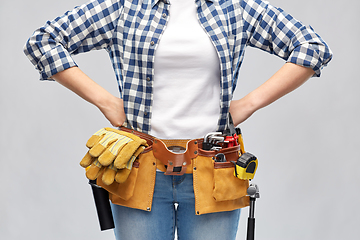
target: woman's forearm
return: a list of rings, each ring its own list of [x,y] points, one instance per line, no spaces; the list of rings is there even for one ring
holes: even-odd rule
[[[122,125],[125,120],[125,114],[123,108],[123,103],[122,99],[116,97],[111,94],[106,90],[90,78],[77,67],[72,67],[56,74],[52,76],[53,79],[61,84],[78,95],[85,100],[91,103],[97,107],[105,116],[109,120],[112,125],[117,127]]]
[[[95,82],[84,73],[77,67],[72,67],[56,74],[51,77],[59,83],[72,91],[87,101],[93,104],[98,107],[100,107],[105,104],[108,99],[111,98],[111,94]]]
[[[291,63],[286,63],[280,70],[276,72],[273,76],[260,86],[241,99],[232,101],[230,106],[230,110],[235,124],[237,125],[244,121],[249,117],[256,111],[268,105],[290,92],[294,90],[300,86],[310,78],[314,73],[312,69],[301,66]]]

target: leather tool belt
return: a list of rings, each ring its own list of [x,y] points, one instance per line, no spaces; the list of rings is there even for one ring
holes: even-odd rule
[[[199,154],[206,157],[213,157],[215,156],[215,151],[206,151],[202,150],[203,139],[183,140],[163,140],[155,138],[153,136],[146,134],[130,129],[124,127],[120,127],[119,130],[129,132],[140,137],[141,138],[146,140],[148,144],[152,148],[154,156],[160,163],[158,169],[163,170],[165,175],[182,175],[186,173],[192,173],[192,159],[195,159]],[[229,148],[225,148],[220,151],[217,151],[216,153],[222,153],[226,156],[227,162],[221,163],[223,166],[228,165],[233,168],[233,164],[229,161],[236,161],[239,156],[240,146]]]
[[[243,153],[239,145],[234,147],[224,148],[219,151],[206,151],[202,149],[203,139],[183,140],[161,140],[146,134],[123,127],[120,130],[132,133],[146,140],[149,146],[142,152],[134,163],[130,174],[126,182],[120,184],[116,182],[110,185],[105,185],[98,176],[97,184],[108,191],[110,200],[115,204],[147,211],[151,211],[157,170],[160,170],[169,175],[180,175],[186,173],[192,173],[195,199],[195,214],[200,215],[213,212],[229,211],[240,208],[245,207],[249,205],[249,198],[246,191],[249,185],[248,180],[241,180],[234,176],[234,164],[230,162],[238,159],[239,153]],[[223,153],[226,158],[227,162],[218,162],[214,161],[215,157],[219,153]]]

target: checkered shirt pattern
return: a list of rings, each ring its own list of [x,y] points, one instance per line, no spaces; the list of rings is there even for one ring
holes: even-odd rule
[[[40,80],[51,80],[51,76],[76,64],[71,56],[80,53],[96,49],[107,49],[117,78],[121,98],[124,100],[124,107],[127,118],[127,126],[136,130],[149,133],[151,125],[152,89],[154,74],[154,59],[156,47],[159,43],[169,17],[168,12],[171,5],[169,0],[91,0],[91,1],[68,12],[62,16],[48,22],[36,31],[24,47],[24,52],[39,71],[41,76]],[[304,25],[282,10],[271,5],[267,2],[260,0],[195,0],[199,22],[208,35],[217,51],[221,66],[221,92],[220,101],[221,113],[219,117],[218,130],[224,130],[232,96],[235,89],[240,67],[244,56],[244,51],[247,46],[255,47],[276,55],[289,62],[312,68],[315,72],[315,76],[320,76],[320,71],[332,58],[331,50],[318,34],[309,26]]]

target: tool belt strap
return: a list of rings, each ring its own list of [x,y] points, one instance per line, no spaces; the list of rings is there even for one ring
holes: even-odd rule
[[[218,153],[222,153],[226,156],[227,162],[222,164],[233,164],[229,161],[235,161],[238,159],[239,155],[240,146],[236,146],[228,148],[225,148],[219,151],[206,151],[202,149],[203,138],[199,139],[185,140],[184,139],[178,140],[177,139],[171,140],[161,140],[154,137],[150,135],[143,133],[124,127],[120,127],[119,130],[129,132],[140,137],[141,138],[146,140],[149,147],[143,151],[146,152],[153,150],[154,157],[166,167],[159,167],[160,170],[166,170],[164,174],[167,175],[180,175],[192,172],[192,159],[196,158],[199,155],[207,157],[214,157]],[[179,153],[168,150],[173,146],[183,147],[184,152]]]

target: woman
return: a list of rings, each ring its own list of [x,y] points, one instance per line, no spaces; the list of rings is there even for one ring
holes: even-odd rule
[[[332,53],[324,41],[309,27],[304,25],[282,10],[260,0],[145,0],[141,1],[111,0],[92,0],[37,29],[24,48],[25,53],[40,72],[41,80],[55,80],[99,108],[104,115],[114,127],[124,126],[161,139],[193,139],[202,137],[209,132],[222,131],[226,128],[227,118],[230,111],[235,125],[242,123],[256,111],[264,107],[300,86],[312,76],[320,76],[320,70],[332,59]],[[176,227],[179,239],[235,239],[240,213],[240,209],[197,215],[195,209],[192,173],[179,176],[167,176],[158,168],[151,211],[144,211],[113,204],[112,207],[116,225],[115,234],[117,239],[173,239]],[[256,47],[287,60],[282,68],[260,86],[241,99],[232,99],[246,46]],[[89,51],[96,49],[106,49],[109,53],[117,79],[121,97],[113,96],[81,71],[73,60],[72,55]]]

